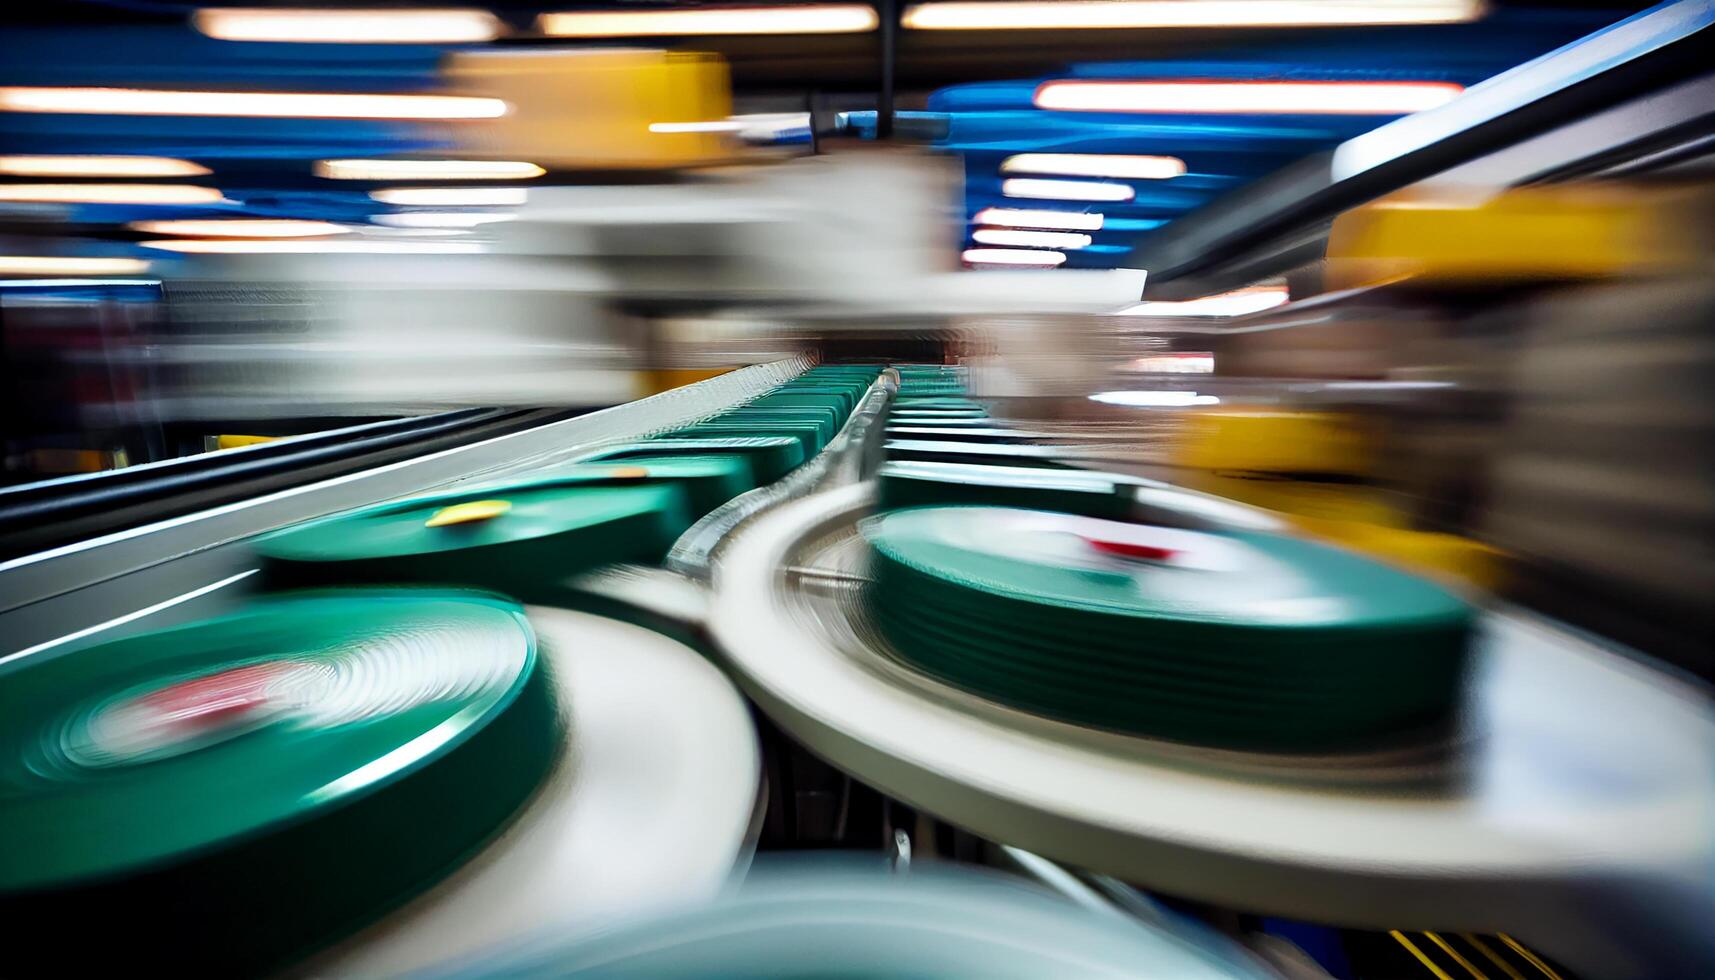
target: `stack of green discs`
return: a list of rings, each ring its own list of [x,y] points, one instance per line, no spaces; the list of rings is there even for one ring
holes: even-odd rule
[[[700,455],[733,455],[748,459],[757,485],[774,482],[822,450],[834,438],[879,372],[879,368],[862,365],[816,367],[746,403],[637,443],[607,447],[588,461],[617,461],[692,453]]]
[[[553,601],[561,596],[566,578],[604,563],[659,561],[691,522],[685,488],[669,483],[636,486],[589,483],[547,475],[386,503],[309,522],[263,536],[256,544],[272,580],[283,585],[319,582],[368,583],[425,583],[490,588],[529,601]]]
[[[750,437],[661,439],[605,447],[585,462],[610,462],[673,456],[736,455],[748,460],[758,485],[774,482],[806,460],[802,441],[794,436],[748,436]]]
[[[1049,510],[1122,520],[1134,512],[1133,480],[1095,471],[917,461],[888,461],[878,471],[878,509],[893,510],[909,507],[963,504],[976,504]]]
[[[19,662],[0,679],[0,815],[5,844],[0,866],[0,914],[7,924],[7,972],[65,976],[132,973],[139,963],[167,964],[187,975],[245,976],[273,969],[357,930],[434,883],[492,837],[541,783],[562,743],[551,690],[521,608],[470,592],[378,591],[308,594],[260,601],[231,616]]]
[[[1444,724],[1452,715],[1466,664],[1472,613],[1460,600],[1433,584],[1341,550],[1302,540],[1258,532],[1213,533],[1135,524],[1041,511],[971,506],[911,508],[872,518],[863,530],[875,553],[869,610],[882,634],[902,658],[933,676],[1000,702],[1078,724],[1204,745],[1268,751],[1341,751],[1411,736]]]

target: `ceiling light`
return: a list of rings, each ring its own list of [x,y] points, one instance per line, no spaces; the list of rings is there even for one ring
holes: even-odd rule
[[[1082,249],[1092,244],[1092,237],[1086,234],[1067,232],[983,228],[972,232],[972,240],[982,244],[1031,248],[1066,249]]]
[[[506,113],[506,104],[499,99],[461,96],[374,94],[185,91],[119,88],[49,87],[0,87],[0,110],[18,112],[135,115],[455,120],[496,118]]]
[[[1067,258],[1061,252],[1006,248],[974,248],[965,250],[961,257],[965,263],[973,265],[998,265],[1049,268],[1063,264]]]
[[[509,213],[477,212],[402,212],[402,213],[374,215],[371,220],[377,224],[398,228],[468,228],[490,223],[516,220],[517,215]]]
[[[1011,209],[990,207],[979,211],[973,219],[973,223],[1019,228],[1095,231],[1103,227],[1104,215],[1097,213],[1086,213],[1028,209]]]
[[[318,161],[314,169],[318,176],[331,179],[362,180],[503,180],[526,179],[542,176],[547,171],[533,163],[517,161],[342,159]]]
[[[0,184],[0,201],[111,204],[197,204],[218,203],[224,199],[218,189],[186,185],[150,184]]]
[[[73,288],[136,286],[160,286],[159,279],[106,279],[84,278],[32,278],[0,280],[0,288],[30,287]]]
[[[301,238],[326,236],[346,233],[352,229],[343,225],[321,221],[289,219],[185,219],[181,220],[156,220],[132,222],[128,227],[142,233],[171,236],[249,238]]]
[[[1129,407],[1183,407],[1219,404],[1220,400],[1217,396],[1200,394],[1192,391],[1148,390],[1116,390],[1101,392],[1088,396],[1089,400],[1107,404]]]
[[[166,157],[107,155],[17,155],[0,157],[0,173],[18,176],[43,177],[174,177],[207,175],[210,170],[193,162]]]
[[[59,276],[92,276],[137,274],[147,270],[149,263],[142,259],[115,257],[111,258],[40,256],[0,256],[0,274]]]
[[[1147,301],[1120,311],[1118,315],[1171,317],[1192,316],[1237,316],[1261,311],[1286,303],[1289,297],[1288,289],[1284,286],[1263,286],[1247,288],[1185,301]]]
[[[1290,82],[1200,81],[1077,81],[1049,81],[1038,87],[1033,100],[1038,108],[1073,111],[1215,114],[1364,114],[1399,115],[1436,107],[1449,101],[1464,91],[1460,85],[1446,82],[1322,81]]]
[[[483,252],[483,246],[472,243],[348,240],[263,239],[258,240],[188,239],[184,240],[153,240],[140,243],[145,247],[183,253],[212,254],[320,254],[324,253],[365,254],[397,253],[404,254],[469,254]]]
[[[599,37],[859,33],[874,30],[879,22],[875,9],[867,4],[839,4],[699,9],[612,11],[580,11],[541,14],[537,22],[540,31],[549,36]]]
[[[1009,178],[1002,181],[1001,188],[1004,196],[1056,200],[1116,202],[1131,201],[1135,195],[1134,189],[1124,184],[1103,182],[1028,178]]]
[[[455,43],[494,40],[501,32],[501,23],[491,12],[475,9],[311,9],[213,8],[196,11],[192,21],[198,31],[222,40],[327,43]]]
[[[1063,153],[1026,153],[1009,156],[1002,163],[1000,169],[1002,173],[1028,173],[1067,176],[1127,179],[1167,179],[1186,173],[1186,165],[1181,159],[1168,156],[1118,155]]]
[[[1127,29],[1213,27],[1219,28],[1457,23],[1477,19],[1483,12],[1482,0],[1055,0],[1047,2],[977,0],[919,3],[906,8],[901,23],[908,29],[927,30]]]
[[[524,188],[396,188],[374,191],[369,196],[378,202],[395,205],[456,206],[512,206],[525,204],[528,195]]]

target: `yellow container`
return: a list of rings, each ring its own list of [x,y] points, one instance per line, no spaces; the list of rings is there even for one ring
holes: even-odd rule
[[[1210,471],[1239,471],[1273,473],[1324,473],[1359,476],[1369,471],[1372,454],[1366,437],[1354,420],[1340,414],[1266,409],[1221,409],[1187,413],[1185,435],[1176,459],[1180,466]]]
[[[510,110],[500,119],[457,127],[455,134],[465,152],[492,158],[525,160],[553,170],[671,169],[729,162],[735,155],[728,136],[720,132],[653,132],[650,125],[723,121],[731,112],[730,80],[725,61],[713,54],[616,48],[559,50],[490,50],[453,53],[445,70],[450,83],[459,93],[500,98],[507,102]]]

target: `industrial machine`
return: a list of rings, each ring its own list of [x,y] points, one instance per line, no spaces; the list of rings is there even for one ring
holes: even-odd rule
[[[12,414],[0,522],[0,913],[11,927],[0,975],[162,968],[222,976],[1091,976],[1182,978],[1667,978],[1715,970],[1715,705],[1707,541],[1715,523],[1709,366],[1711,2],[1679,0],[1638,12],[1543,11],[1450,4],[1439,22],[1280,38],[1187,66],[1125,52],[1197,2],[931,3],[727,8],[419,12],[399,46],[330,43],[326,32],[403,30],[386,11],[209,8],[193,20],[209,56],[178,92],[115,75],[99,91],[184,96],[154,132],[78,106],[47,43],[0,70],[0,187],[4,241],[63,251],[43,258],[145,262],[147,273],[0,280]],[[393,78],[404,117],[328,108],[217,133],[201,119],[233,43],[296,51],[305,30],[328,78]],[[46,157],[188,160],[169,204],[29,171]],[[783,111],[782,80],[852,89],[853,44],[875,35],[878,91]],[[1341,83],[1405,109],[1257,107],[1254,85],[1305,100]],[[315,54],[264,59],[270,97]],[[1071,35],[1051,58],[1016,32]]]

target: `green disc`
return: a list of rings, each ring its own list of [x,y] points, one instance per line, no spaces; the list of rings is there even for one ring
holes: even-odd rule
[[[350,932],[434,882],[495,833],[535,788],[556,757],[561,739],[549,682],[538,664],[534,635],[519,606],[470,592],[376,591],[302,594],[257,601],[234,615],[20,662],[0,679],[0,764],[0,911],[8,925],[8,961],[13,969],[39,955],[61,975],[126,963],[168,963],[193,974],[238,975],[280,964]],[[71,934],[98,931],[74,944]]]
[[[821,450],[821,426],[816,422],[699,422],[693,426],[687,426],[672,433],[663,434],[656,439],[711,439],[742,438],[746,436],[792,436],[804,449],[804,458],[812,457]]]
[[[690,438],[661,439],[606,447],[585,462],[623,460],[680,455],[734,454],[745,456],[751,463],[758,484],[772,483],[808,459],[800,439],[791,436],[694,439]]]
[[[736,496],[758,486],[750,460],[741,454],[727,455],[698,455],[631,458],[619,463],[577,463],[541,471],[541,477],[568,485],[631,485],[670,484],[684,488],[689,509],[688,516],[694,521]]]
[[[822,447],[822,427],[817,423],[784,422],[752,423],[734,422],[703,422],[657,437],[658,441],[687,439],[696,440],[715,438],[768,437],[789,436],[798,439],[805,459],[816,454]]]
[[[814,425],[816,429],[816,443],[818,447],[826,445],[833,437],[842,419],[832,410],[824,408],[751,408],[747,407],[729,411],[713,417],[700,424],[730,424],[761,428],[780,424],[799,425]]]
[[[308,582],[421,583],[469,586],[496,590],[529,601],[550,601],[560,596],[566,578],[598,565],[619,562],[657,562],[691,523],[685,489],[675,485],[605,486],[562,482],[550,476],[468,488],[460,491],[405,499],[316,520],[266,535],[255,544],[276,583]]]
[[[996,700],[1083,724],[1212,745],[1273,750],[1335,750],[1443,724],[1454,710],[1472,619],[1466,604],[1433,584],[1341,550],[1298,539],[1257,532],[1213,533],[1006,507],[917,507],[874,518],[864,529],[876,555],[871,614],[895,650],[918,667]]]
[[[841,421],[848,415],[854,406],[855,396],[848,393],[833,391],[786,391],[763,396],[747,404],[750,407],[826,407],[834,410]]]

